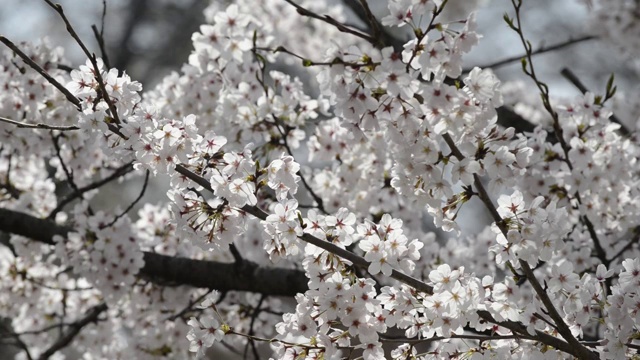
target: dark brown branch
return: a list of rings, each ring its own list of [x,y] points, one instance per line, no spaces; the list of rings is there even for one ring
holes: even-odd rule
[[[110,227],[118,221],[118,219],[119,219],[125,215],[141,200],[145,193],[147,188],[148,182],[150,175],[150,171],[146,169],[145,176],[142,188],[137,198],[131,203],[129,205],[125,210],[114,218],[110,223],[106,225],[106,227]]]
[[[105,178],[85,186],[73,192],[60,201],[54,210],[49,214],[48,219],[53,219],[57,213],[61,211],[65,206],[85,193],[91,190],[96,189],[104,185],[121,177],[134,170],[133,166],[131,161],[115,170],[113,173]]]
[[[393,36],[388,32],[385,29],[377,19],[370,9],[366,0],[343,0],[344,4],[352,10],[363,22],[367,24],[370,30],[371,37],[377,41],[376,47],[381,48],[388,46],[393,46],[395,52],[401,52],[403,49],[403,42]]]
[[[101,27],[99,31],[96,25],[91,26],[94,36],[99,46],[104,63],[107,68],[111,67],[107,51],[106,51],[104,39],[104,28],[107,10],[107,5],[106,0],[102,0],[103,8],[101,20]]]
[[[140,277],[161,285],[186,285],[201,288],[215,289],[221,291],[247,291],[267,295],[292,297],[299,293],[304,293],[308,288],[308,280],[303,271],[292,269],[263,267],[245,259],[239,267],[237,263],[224,263],[175,257],[145,252],[144,257],[145,264],[140,273]]]
[[[5,339],[5,335],[14,339],[14,343],[2,343],[4,344],[11,345],[16,347],[24,351],[26,356],[28,360],[33,360],[33,358],[29,351],[28,347],[25,342],[20,339],[20,334],[15,334],[11,329],[10,330],[6,324],[0,323],[0,328],[4,329],[0,334]]]
[[[336,27],[339,31],[351,34],[367,41],[376,46],[377,41],[369,35],[356,30],[345,25],[339,22],[331,17],[327,15],[320,15],[313,12],[297,4],[291,0],[284,0],[288,3],[296,8],[297,12],[301,15],[320,20]]]
[[[239,266],[234,263],[224,263],[167,256],[149,252],[144,252],[145,265],[140,271],[139,276],[144,279],[158,284],[175,286],[184,285],[202,288],[216,289],[220,291],[246,291],[278,296],[292,296],[304,292],[308,289],[307,280],[303,271],[291,269],[263,267],[246,260]],[[55,235],[65,236],[74,229],[56,224],[52,221],[42,219],[20,212],[0,208],[0,231],[16,234],[50,245],[54,245],[53,239]]]
[[[569,39],[563,42],[546,47],[542,46],[536,50],[531,52],[531,55],[536,55],[558,50],[562,48],[582,42],[597,39],[597,37],[588,35],[573,39]],[[474,67],[487,68],[494,68],[502,66],[514,62],[519,61],[527,55],[522,53],[521,55],[510,57],[502,60],[487,64],[474,66]],[[471,69],[466,69],[462,72],[467,73],[471,71]]]

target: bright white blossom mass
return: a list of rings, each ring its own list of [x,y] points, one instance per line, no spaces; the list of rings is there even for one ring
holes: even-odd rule
[[[386,14],[377,20],[363,0],[363,26],[353,27],[347,8],[323,1],[236,1],[228,7],[215,3],[205,10],[207,21],[192,37],[193,50],[184,66],[150,90],[101,58],[90,55],[85,64],[65,72],[63,52],[47,42],[14,44],[2,37],[7,48],[0,53],[0,229],[5,235],[0,250],[0,314],[5,320],[0,337],[17,350],[16,359],[178,359],[206,357],[211,348],[230,349],[246,358],[301,359],[599,359],[637,358],[640,338],[640,171],[637,129],[618,122],[606,102],[616,93],[612,78],[605,95],[588,93],[573,100],[553,99],[533,70],[532,51],[520,24],[521,0],[504,20],[522,38],[525,50],[524,71],[542,100],[533,111],[512,111],[531,105],[517,96],[519,85],[503,84],[490,69],[463,69],[463,58],[479,41],[473,1],[459,7],[440,0],[389,0]],[[605,35],[634,50],[638,32],[624,1],[598,1],[592,10]],[[143,177],[141,196],[110,210],[91,201],[107,182]],[[462,232],[463,210],[473,202],[482,206],[492,221],[473,235]],[[134,215],[130,210],[142,197],[150,177],[167,184],[165,201],[146,205]],[[411,29],[409,41],[394,40],[391,28]],[[504,116],[518,117],[505,127]],[[517,126],[536,123],[527,131]]]

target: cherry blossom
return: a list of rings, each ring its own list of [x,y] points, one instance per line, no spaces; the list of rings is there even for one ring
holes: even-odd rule
[[[242,0],[230,5],[212,4],[205,12],[206,21],[192,37],[193,50],[184,66],[147,90],[123,71],[94,56],[68,73],[51,65],[64,62],[63,52],[46,42],[20,45],[26,56],[10,50],[0,53],[0,142],[0,230],[9,234],[0,249],[0,315],[11,323],[11,336],[25,344],[17,358],[64,357],[55,344],[68,333],[73,339],[64,345],[88,358],[204,358],[209,348],[226,346],[238,352],[265,342],[275,359],[394,358],[634,358],[638,349],[640,264],[638,253],[638,140],[633,130],[613,116],[611,83],[604,96],[589,92],[572,99],[554,98],[533,70],[530,50],[518,16],[505,15],[506,22],[523,40],[527,57],[522,67],[540,92],[542,104],[526,100],[526,84],[505,82],[488,69],[463,70],[463,58],[480,42],[473,1],[463,5],[431,0],[391,0],[375,22],[371,13],[361,28],[351,27],[348,9],[325,1],[257,2]],[[633,52],[633,27],[623,2],[597,1],[591,11],[601,22],[597,31]],[[110,208],[95,201],[103,182],[144,179],[141,195],[126,205]],[[142,203],[137,213],[131,209],[142,199],[149,179],[164,184],[167,196],[156,204]],[[499,125],[506,110],[536,125],[533,131]],[[476,204],[489,216],[480,229],[469,233],[464,226]],[[410,30],[406,39],[391,45],[385,35],[389,27]],[[44,79],[28,60],[45,67],[52,79]],[[211,266],[224,271],[217,273],[191,271]],[[428,341],[428,351],[413,345]],[[521,2],[512,2],[519,16]]]

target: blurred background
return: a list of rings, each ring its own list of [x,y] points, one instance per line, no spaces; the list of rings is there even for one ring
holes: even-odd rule
[[[179,69],[191,50],[191,36],[204,21],[203,10],[211,2],[199,0],[72,0],[62,0],[54,2],[62,5],[66,14],[85,43],[99,55],[100,51],[91,28],[92,24],[102,29],[104,8],[106,3],[106,13],[104,17],[104,36],[107,52],[112,66],[125,71],[149,88],[170,71]],[[54,44],[64,47],[66,56],[72,63],[72,67],[85,63],[85,57],[75,42],[71,39],[57,13],[42,0],[3,0],[0,6],[0,33],[14,41],[33,41],[46,37]]]

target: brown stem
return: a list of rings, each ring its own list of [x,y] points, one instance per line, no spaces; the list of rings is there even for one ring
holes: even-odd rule
[[[55,79],[46,72],[41,66],[36,63],[28,56],[23,52],[12,42],[5,37],[0,35],[0,41],[13,51],[17,55],[28,65],[42,76],[51,84],[64,94],[68,101],[75,105],[79,110],[81,109],[80,100],[72,94],[61,84]]]

